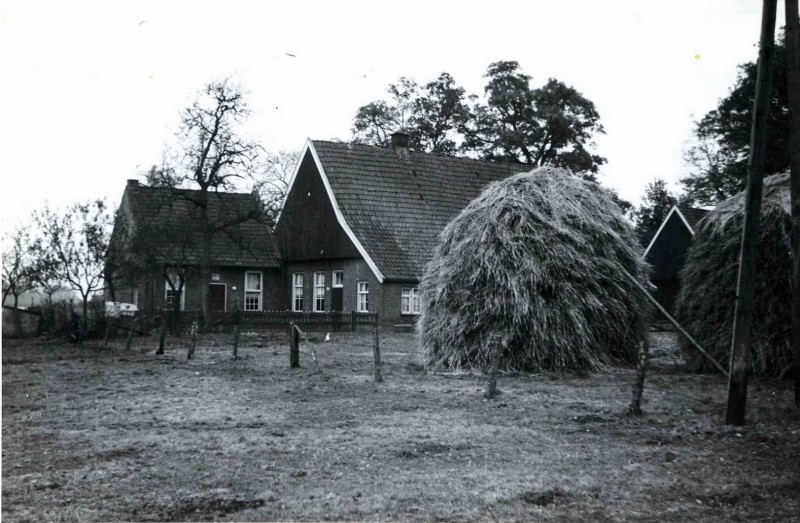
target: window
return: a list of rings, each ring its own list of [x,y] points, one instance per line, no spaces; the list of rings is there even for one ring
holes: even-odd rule
[[[138,306],[138,287],[133,286],[132,291],[132,303],[137,306]]]
[[[325,272],[314,272],[314,312],[325,312]]]
[[[420,298],[418,288],[406,288],[401,290],[401,314],[413,314],[415,315],[420,314]]]
[[[368,282],[358,282],[357,287],[358,291],[357,298],[357,312],[369,312],[369,299]]]
[[[303,311],[303,293],[304,275],[301,273],[294,273],[293,276],[292,304],[292,311]]]
[[[339,270],[332,272],[333,279],[333,283],[332,286],[336,288],[340,288],[343,287],[343,271]]]
[[[185,280],[183,280],[182,276],[176,273],[170,272],[165,276],[165,308],[171,310],[175,310],[174,308],[177,300],[179,306],[178,310],[184,310],[185,304]],[[176,290],[179,286],[181,291],[173,290],[173,286]]]
[[[246,271],[245,276],[244,311],[261,311],[262,293],[262,272]]]

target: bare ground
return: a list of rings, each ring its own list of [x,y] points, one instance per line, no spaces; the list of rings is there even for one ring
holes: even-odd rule
[[[129,352],[121,341],[107,351],[94,342],[81,347],[44,340],[3,340],[2,459],[2,516],[5,521],[415,520],[634,521],[799,521],[800,505],[800,416],[791,406],[791,392],[786,383],[751,381],[747,428],[735,430],[722,426],[726,388],[722,377],[678,374],[669,335],[657,334],[653,341],[657,371],[647,383],[643,418],[625,416],[634,371],[614,368],[587,378],[549,375],[503,376],[498,381],[503,394],[495,400],[482,399],[485,378],[479,374],[426,372],[417,362],[413,335],[382,336],[385,384],[373,384],[369,335],[335,335],[332,343],[302,343],[301,370],[288,370],[287,346],[246,336],[239,361],[232,361],[228,337],[207,336],[193,361],[185,361],[185,348],[175,339],[165,357],[139,353],[158,342],[152,338],[139,338]]]

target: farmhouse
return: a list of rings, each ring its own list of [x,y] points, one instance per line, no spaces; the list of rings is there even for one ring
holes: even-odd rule
[[[208,229],[204,224],[198,203],[202,201],[200,191],[140,185],[137,180],[128,180],[116,218],[109,249],[109,262],[106,267],[107,281],[112,283],[106,291],[106,300],[136,303],[140,310],[153,314],[159,308],[176,308],[196,311],[201,309],[202,285],[208,285],[212,313],[238,310],[255,311],[282,308],[283,297],[280,259],[269,224],[264,221],[257,196],[253,194],[208,192]],[[201,271],[203,232],[212,228],[211,253],[212,268],[210,281],[204,281]]]
[[[526,169],[521,165],[497,163],[420,152],[409,149],[407,133],[394,133],[391,148],[366,145],[307,140],[289,187],[288,195],[275,232],[284,265],[287,308],[296,311],[335,311],[378,312],[383,324],[411,324],[420,311],[419,284],[425,264],[429,261],[441,231],[489,183]]]
[[[676,205],[672,207],[646,249],[644,255],[645,261],[652,266],[651,281],[656,287],[655,297],[668,312],[672,312],[675,299],[678,293],[680,284],[678,275],[683,264],[698,223],[709,211],[702,209]]]

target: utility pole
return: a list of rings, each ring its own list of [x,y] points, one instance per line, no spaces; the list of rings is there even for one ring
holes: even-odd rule
[[[777,0],[763,0],[762,18],[754,109],[752,122],[744,219],[737,287],[730,366],[726,424],[740,426],[745,424],[747,381],[750,353],[754,289],[759,230],[759,224],[766,146],[767,121],[771,97],[772,67]]]
[[[792,238],[791,282],[792,294],[791,310],[792,314],[791,339],[793,350],[793,373],[795,393],[795,406],[800,409],[800,16],[798,12],[798,0],[785,0],[786,26],[785,30],[786,48],[786,65],[789,119],[790,192],[791,196]]]

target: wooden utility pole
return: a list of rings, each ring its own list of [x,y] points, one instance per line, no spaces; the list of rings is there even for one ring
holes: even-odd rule
[[[754,288],[755,284],[760,212],[766,147],[767,124],[771,95],[772,67],[777,0],[763,0],[762,18],[754,109],[752,122],[743,231],[741,245],[730,366],[726,424],[740,426],[745,424],[747,381],[750,353]]]
[[[800,409],[800,16],[798,12],[798,0],[785,0],[786,26],[785,30],[786,48],[786,65],[789,119],[789,136],[790,180],[792,228],[792,250],[793,257],[791,263],[792,300],[791,309],[792,314],[791,339],[793,350],[793,371],[795,394],[795,406]]]

